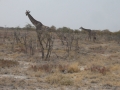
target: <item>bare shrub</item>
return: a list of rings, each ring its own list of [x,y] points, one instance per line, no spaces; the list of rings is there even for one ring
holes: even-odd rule
[[[102,74],[102,75],[106,75],[106,73],[110,71],[109,68],[105,67],[106,66],[93,65],[88,69],[85,70],[90,70],[92,72],[98,72]]]
[[[27,43],[28,39],[27,41],[27,32],[25,32],[21,37],[22,40],[23,38],[23,44],[25,48],[25,53],[27,53],[28,46]]]
[[[46,60],[50,59],[50,56],[53,49],[53,41],[54,43],[52,35],[50,32],[41,30],[42,31],[38,31],[37,34],[38,39],[41,51],[42,55],[42,59]],[[46,55],[45,53],[46,51]]]
[[[59,64],[58,67],[59,71],[65,73],[69,72],[68,71],[68,65]]]
[[[6,37],[7,39],[8,31],[6,30],[4,30],[3,38],[3,42],[5,42]]]
[[[14,39],[18,45],[19,41],[21,44],[20,35],[20,31],[19,30],[15,30],[14,33]]]
[[[28,46],[30,51],[30,55],[34,55],[34,50],[35,52],[33,44],[33,40],[32,37],[29,41],[29,42]]]
[[[56,65],[48,64],[45,64],[41,65],[33,65],[29,68],[36,72],[37,71],[43,71],[49,73],[50,73],[55,66]]]
[[[71,49],[72,51],[72,47],[74,39],[74,34],[70,34],[73,32],[68,32],[66,35],[66,40],[65,38],[66,45],[65,43],[66,49],[67,54],[68,52],[68,57],[70,54]]]

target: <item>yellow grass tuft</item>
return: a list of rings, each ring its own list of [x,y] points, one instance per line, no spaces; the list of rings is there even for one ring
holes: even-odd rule
[[[111,72],[120,71],[120,64],[114,64],[116,65],[112,65],[111,68],[110,67]],[[120,75],[120,72],[119,73]]]
[[[68,72],[71,73],[79,72],[80,71],[79,67],[79,63],[78,62],[75,62],[71,63],[68,67]]]
[[[73,85],[73,81],[72,80],[68,75],[64,75],[60,73],[55,73],[53,74],[52,74],[46,77],[46,82],[50,83],[51,84],[64,85]]]
[[[50,75],[46,77],[46,82],[50,83],[51,84],[59,84],[60,81],[63,77],[61,73],[53,73],[55,74],[50,74]]]

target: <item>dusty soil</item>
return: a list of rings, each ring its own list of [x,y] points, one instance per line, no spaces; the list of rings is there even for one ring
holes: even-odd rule
[[[65,52],[62,45],[60,40],[59,39],[55,39],[53,47],[56,54],[52,54],[50,60],[45,61],[41,59],[40,55],[42,55],[37,51],[34,55],[30,55],[28,52],[27,54],[21,51],[11,51],[11,45],[9,40],[7,38],[3,43],[3,38],[0,38],[0,39],[2,43],[0,43],[0,90],[120,90],[120,44],[114,41],[104,41],[100,40],[96,42],[81,40],[79,42],[79,49],[77,53],[73,51],[70,52],[70,56],[66,58],[61,58],[64,57]],[[60,69],[62,68],[55,66],[57,65],[64,65],[64,69],[63,66],[61,71]],[[59,57],[56,56],[57,53]],[[18,46],[15,43],[16,47]],[[46,66],[49,65],[49,67]]]

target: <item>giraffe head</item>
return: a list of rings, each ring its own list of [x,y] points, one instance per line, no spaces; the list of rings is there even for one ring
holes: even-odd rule
[[[83,27],[78,28],[81,29],[83,29]]]
[[[25,15],[26,13],[26,16],[31,12],[28,10],[27,9]]]

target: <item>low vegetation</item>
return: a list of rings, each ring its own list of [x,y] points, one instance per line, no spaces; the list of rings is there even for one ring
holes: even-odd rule
[[[9,67],[7,68],[13,67],[18,65],[20,64],[16,61],[8,60],[0,60],[0,68],[2,68]]]
[[[120,46],[120,35],[119,31],[117,32],[111,32],[108,30],[96,30],[97,32],[97,38],[95,42],[87,40],[87,33],[83,31],[75,30],[65,27],[56,29],[56,27],[52,26],[52,31],[41,34],[40,39],[37,38],[37,35],[34,29],[34,28],[29,25],[25,25],[27,26],[23,28],[25,29],[20,28],[8,30],[0,30],[0,41],[3,43],[0,43],[0,72],[1,70],[0,77],[0,83],[4,88],[8,87],[12,89],[36,89],[36,87],[49,89],[51,87],[64,87],[62,86],[71,87],[79,87],[77,88],[84,87],[102,87],[108,86],[115,87],[119,87],[120,85],[119,81],[120,81]],[[10,60],[8,59],[10,56]]]

